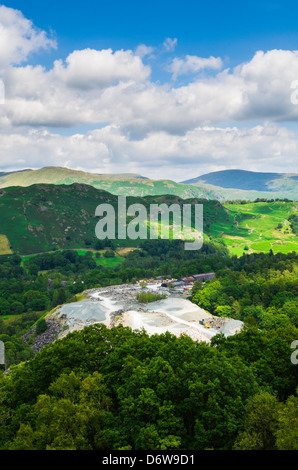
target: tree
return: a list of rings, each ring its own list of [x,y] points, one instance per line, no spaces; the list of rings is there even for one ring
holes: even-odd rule
[[[239,450],[275,450],[275,434],[277,429],[278,417],[278,412],[280,405],[276,397],[264,392],[256,395],[249,399],[245,409],[244,431],[240,433],[234,445],[234,449]]]
[[[200,281],[195,281],[192,287],[191,292],[192,297],[194,297],[196,293],[200,290],[201,290],[202,286],[202,282]]]
[[[59,288],[54,290],[52,300],[52,307],[56,307],[58,305],[63,305],[61,304],[65,303],[66,299],[65,289],[61,287]]]
[[[36,334],[39,335],[46,331],[48,327],[46,322],[45,319],[40,319],[42,320],[39,320],[36,326]]]
[[[7,300],[0,298],[0,315],[7,315],[12,313],[10,304]]]
[[[24,309],[24,305],[20,302],[16,301],[11,303],[11,313],[14,314],[19,314],[23,313]]]
[[[238,300],[235,300],[232,305],[233,312],[232,314],[232,318],[240,320],[241,318],[241,312],[242,308],[241,305]]]
[[[232,317],[233,315],[233,311],[232,307],[225,305],[220,305],[216,307],[215,311],[215,315],[217,315],[221,317]]]
[[[96,372],[83,378],[71,371],[70,375],[63,373],[50,387],[50,394],[44,394],[39,396],[32,412],[32,425],[21,424],[15,439],[10,446],[10,450],[83,450],[100,449],[102,445],[102,425],[104,413],[108,410],[111,402],[101,375]]]
[[[94,246],[95,250],[103,250],[105,246],[104,242],[101,240],[97,239],[95,242]]]
[[[23,424],[22,422],[19,429],[16,437],[14,441],[10,445],[9,449],[12,450],[16,450],[29,451],[34,449],[35,441],[34,437],[34,433],[30,424]]]
[[[282,406],[278,412],[278,428],[276,432],[276,445],[278,450],[298,450],[298,399],[297,394],[298,390],[297,388],[296,396],[291,396],[287,399],[286,404]]]

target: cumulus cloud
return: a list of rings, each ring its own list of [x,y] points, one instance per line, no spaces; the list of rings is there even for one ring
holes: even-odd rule
[[[298,107],[291,102],[291,84],[298,76],[298,53],[294,51],[275,50],[266,52],[257,52],[251,61],[240,65],[231,70],[227,69],[219,72],[214,76],[205,76],[194,80],[183,86],[173,86],[161,85],[150,81],[151,68],[144,65],[140,57],[131,51],[87,50],[75,51],[64,62],[56,61],[52,70],[48,71],[39,66],[31,66],[11,68],[3,75],[7,91],[6,105],[0,108],[0,115],[4,113],[11,123],[17,125],[30,125],[71,126],[83,123],[109,123],[121,126],[140,138],[149,132],[161,130],[174,134],[181,134],[200,125],[214,125],[226,122],[270,120],[281,121],[298,120]],[[220,59],[212,58],[202,59],[197,56],[196,60],[186,60],[179,64],[176,73],[204,66],[220,67],[221,63]]]
[[[206,69],[221,69],[223,65],[221,58],[217,57],[202,58],[197,56],[186,55],[185,59],[175,58],[167,69],[173,74],[174,81],[179,75],[185,75],[190,73],[194,73]]]
[[[266,52],[258,51],[250,61],[235,68],[232,74],[240,79],[242,83],[242,105],[234,118],[241,120],[250,119],[297,120],[298,116],[297,112],[298,108],[291,101],[291,83],[298,79],[298,51],[280,50],[271,50]]]
[[[130,51],[119,50],[114,52],[110,49],[104,50],[98,50],[86,49],[79,51],[75,51],[68,56],[66,60],[66,65],[60,60],[55,62],[54,67],[54,73],[60,81],[74,88],[83,88],[106,87],[120,81],[142,81],[146,79],[150,76],[151,70],[149,66],[145,66],[139,56]]]
[[[2,70],[10,64],[18,64],[26,60],[31,53],[36,52],[42,49],[47,49],[56,48],[57,45],[55,40],[49,38],[46,32],[36,28],[30,20],[26,19],[20,11],[1,5],[0,8],[0,70]]]
[[[182,135],[171,135],[165,132],[152,132],[141,140],[129,138],[118,126],[108,126],[83,134],[77,133],[70,136],[66,136],[40,129],[24,129],[1,135],[0,159],[2,168],[13,169],[12,161],[16,168],[24,161],[21,166],[35,168],[51,165],[61,166],[66,165],[71,168],[102,173],[128,172],[137,173],[156,179],[164,178],[182,181],[194,176],[194,172],[199,174],[223,168],[241,168],[259,171],[291,171],[296,163],[298,144],[298,133],[271,123],[265,123],[265,125],[239,129],[235,127],[198,127]]]
[[[4,66],[3,73],[6,94],[5,104],[0,105],[0,127],[1,137],[0,160],[1,168],[11,168],[11,161],[22,167],[36,167],[66,163],[75,168],[96,169],[100,172],[132,171],[158,178],[163,175],[180,181],[193,176],[194,168],[200,167],[200,172],[226,167],[241,166],[246,169],[267,170],[269,161],[274,171],[293,170],[297,159],[298,135],[277,124],[288,121],[298,121],[298,106],[291,103],[291,83],[298,79],[298,52],[282,50],[258,51],[250,60],[231,69],[223,69],[222,59],[214,57],[205,58],[187,55],[183,58],[173,58],[169,70],[174,78],[189,74],[187,83],[182,86],[176,82],[162,83],[153,81],[151,67],[144,64],[143,57],[149,58],[154,49],[143,44],[132,50],[101,50],[87,49],[74,51],[64,60],[57,60],[49,70],[39,65],[20,65],[32,52],[55,45],[44,32],[37,29],[17,11],[0,7],[0,68]],[[98,130],[66,136],[58,128],[82,126],[98,127]],[[177,45],[177,39],[167,38],[163,46],[171,53]],[[57,128],[55,133],[48,128]]]

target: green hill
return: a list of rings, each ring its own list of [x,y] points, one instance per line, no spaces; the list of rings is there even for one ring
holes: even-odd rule
[[[280,201],[274,202],[263,202],[243,204],[224,204],[224,207],[228,209],[230,215],[233,219],[234,223],[226,228],[222,233],[213,231],[214,236],[222,237],[231,252],[238,255],[242,254],[244,250],[248,253],[257,252],[269,252],[271,248],[275,252],[288,253],[292,251],[297,251],[298,245],[298,239],[292,219],[298,211],[298,203]]]
[[[198,186],[180,184],[170,180],[151,180],[139,175],[131,174],[105,174],[101,175],[59,167],[46,167],[38,170],[29,170],[0,175],[0,188],[12,187],[13,186],[27,187],[34,184],[44,184],[69,185],[74,183],[85,184],[92,186],[97,189],[104,190],[116,195],[122,195],[139,197],[171,194],[185,199],[190,198],[196,198],[217,199],[215,192],[202,186],[202,189]]]
[[[61,167],[46,167],[36,170],[24,170],[8,173],[0,173],[0,188],[16,186],[27,187],[36,184],[70,185],[76,183],[89,185],[116,195],[122,195],[138,197],[164,195],[168,194],[178,196],[183,199],[194,198],[213,199],[221,201],[236,200],[249,200],[253,201],[259,198],[270,199],[283,199],[298,200],[298,174],[261,173],[238,170],[228,170],[210,173],[181,183],[175,182],[167,179],[153,180],[137,174],[97,174],[84,172]]]
[[[97,189],[91,186],[76,183],[71,185],[34,185],[26,187],[13,187],[2,190],[0,196],[0,215],[1,225],[0,234],[6,236],[13,251],[23,254],[31,254],[59,249],[80,248],[89,247],[96,241],[95,234],[95,228],[99,219],[95,216],[96,207],[100,204],[109,203],[115,208],[116,218],[116,234],[117,236],[118,197],[102,190]],[[163,204],[204,202],[205,219],[210,224],[217,223],[227,223],[228,215],[222,205],[216,201],[198,200],[200,199],[183,200],[176,196],[166,195],[168,196],[147,196],[143,198],[127,197],[127,207],[135,203],[143,204],[150,214],[150,204]],[[123,246],[135,246],[139,241],[120,240],[119,244]]]
[[[98,205],[107,202],[114,206],[117,220],[118,197],[102,190],[97,189],[91,186],[76,183],[69,185],[34,185],[26,187],[13,187],[2,190],[0,196],[0,215],[1,225],[0,234],[5,242],[6,248],[23,255],[49,251],[59,249],[68,249],[92,247],[96,241],[95,234],[95,229],[98,219],[95,215],[95,210]],[[294,224],[289,219],[298,212],[298,203],[282,202],[267,203],[263,202],[247,204],[228,204],[222,205],[219,201],[202,199],[184,199],[171,195],[163,196],[127,197],[127,206],[136,203],[142,203],[150,214],[150,204],[194,203],[202,203],[204,207],[204,239],[224,243],[232,253],[242,254],[244,249],[248,251],[268,251],[272,249],[276,251],[289,252],[298,249],[298,237],[293,231]],[[118,240],[119,246],[137,246],[140,241],[126,240]]]

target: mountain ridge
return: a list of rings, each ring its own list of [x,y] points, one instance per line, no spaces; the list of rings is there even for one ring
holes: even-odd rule
[[[0,188],[13,187],[17,186],[26,187],[36,184],[43,184],[66,185],[77,183],[90,185],[97,189],[101,189],[115,195],[122,195],[139,197],[165,195],[175,195],[184,199],[193,198],[213,199],[222,202],[230,200],[249,200],[253,201],[259,198],[270,199],[283,199],[298,200],[298,173],[284,173],[254,172],[246,170],[232,169],[208,173],[180,183],[165,178],[154,180],[138,174],[130,173],[108,174],[92,173],[61,167],[45,167],[37,170],[23,170],[11,172],[0,172]]]
[[[21,172],[0,176],[0,188],[15,187],[15,186],[26,187],[36,184],[52,184],[59,185],[63,184],[67,185],[76,183],[87,184],[96,188],[104,190],[116,195],[126,195],[138,197],[164,195],[173,195],[181,197],[185,199],[196,197],[210,199],[217,199],[217,195],[212,190],[191,185],[183,185],[167,179],[153,180],[140,175],[127,173],[111,174],[99,174],[91,173],[60,167],[45,167],[40,169],[31,171]]]
[[[289,179],[298,179],[298,174],[294,173],[259,172],[239,169],[229,169],[227,170],[222,170],[201,175],[201,176],[188,180],[182,182],[182,184],[189,184],[204,183],[220,187],[226,189],[236,189],[247,190],[264,191],[277,192],[278,187],[269,185],[275,180],[288,178]]]

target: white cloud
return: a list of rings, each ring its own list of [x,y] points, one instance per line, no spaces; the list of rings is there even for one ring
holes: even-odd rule
[[[55,62],[54,67],[54,73],[58,79],[65,83],[70,87],[86,89],[97,87],[106,87],[120,81],[142,81],[146,79],[150,76],[151,70],[149,66],[145,66],[139,56],[130,51],[119,50],[114,52],[110,49],[104,50],[98,50],[86,49],[79,51],[75,51],[68,56],[66,60],[66,65],[60,60]]]
[[[37,168],[50,165],[60,166],[64,164],[71,168],[102,173],[116,173],[126,172],[139,173],[155,179],[167,178],[182,181],[212,170],[227,168],[241,168],[259,171],[269,171],[292,172],[296,164],[298,145],[298,133],[267,122],[265,125],[239,129],[235,127],[198,127],[182,135],[171,135],[165,132],[151,132],[143,140],[133,139],[122,133],[118,126],[109,126],[83,134],[64,136],[44,130],[33,129],[29,130],[22,129],[1,135],[0,159],[2,168],[12,169],[12,162],[18,167],[17,161],[25,161],[22,167]]]
[[[131,51],[96,51],[88,49],[71,53],[64,64],[60,61],[55,62],[53,69],[48,71],[39,66],[33,66],[10,68],[4,75],[6,90],[6,104],[0,108],[0,113],[16,125],[34,125],[71,126],[86,123],[111,123],[122,127],[140,138],[148,132],[159,131],[180,134],[201,125],[214,125],[226,122],[272,120],[278,121],[298,120],[298,106],[291,104],[291,82],[298,77],[298,53],[294,51],[278,51],[258,52],[250,61],[231,70],[227,69],[211,77],[205,74],[203,78],[198,78],[184,86],[172,87],[157,84],[149,80],[151,68],[143,64],[142,60]],[[184,61],[180,69],[210,65],[215,67],[220,65],[220,59],[202,59],[197,61]]]
[[[142,59],[154,51],[143,43],[134,50],[99,50],[89,49],[73,51],[66,59],[56,61],[50,71],[39,65],[20,66],[21,61],[26,59],[31,52],[54,45],[44,32],[38,30],[17,11],[0,7],[0,32],[4,31],[0,44],[0,67],[4,67],[3,77],[6,94],[5,104],[0,106],[0,129],[1,135],[0,162],[1,168],[10,168],[13,161],[25,167],[37,167],[70,162],[69,166],[89,170],[101,168],[100,172],[132,171],[158,178],[171,177],[181,181],[211,168],[234,167],[272,171],[295,171],[298,146],[298,134],[271,122],[298,121],[298,106],[291,103],[291,83],[298,78],[298,52],[281,50],[258,51],[251,60],[232,69],[221,70],[222,62],[220,58],[191,56],[173,59],[169,68],[173,76],[190,75],[188,83],[181,87],[174,82],[162,84],[153,81],[150,66],[144,64]],[[82,125],[99,127],[96,131],[68,136],[50,132],[46,128],[72,127]],[[170,51],[177,45],[177,40],[168,38],[163,45]],[[11,41],[9,53],[2,48]],[[19,66],[7,66],[9,62]],[[229,127],[231,122],[235,123],[235,127]],[[203,69],[205,74],[198,74]]]
[[[38,29],[32,24],[32,22],[25,18],[20,11],[5,7],[3,4],[0,7],[0,70],[2,70],[10,64],[19,64],[27,59],[31,53],[44,49],[56,48],[56,41],[47,37],[46,32]]]
[[[179,75],[185,75],[190,73],[194,73],[206,69],[213,69],[217,70],[222,68],[223,64],[221,58],[217,57],[202,58],[197,56],[186,55],[185,59],[175,58],[167,69],[173,74],[174,81]]]
[[[141,58],[152,55],[154,51],[154,47],[148,46],[145,45],[145,44],[141,44],[136,48],[135,53],[135,54]]]
[[[235,118],[238,119],[260,119],[297,120],[298,116],[297,112],[298,108],[291,103],[291,83],[298,78],[298,51],[280,50],[272,50],[266,52],[258,51],[250,61],[235,68],[234,73],[242,82],[241,90],[243,99],[241,108]]]

